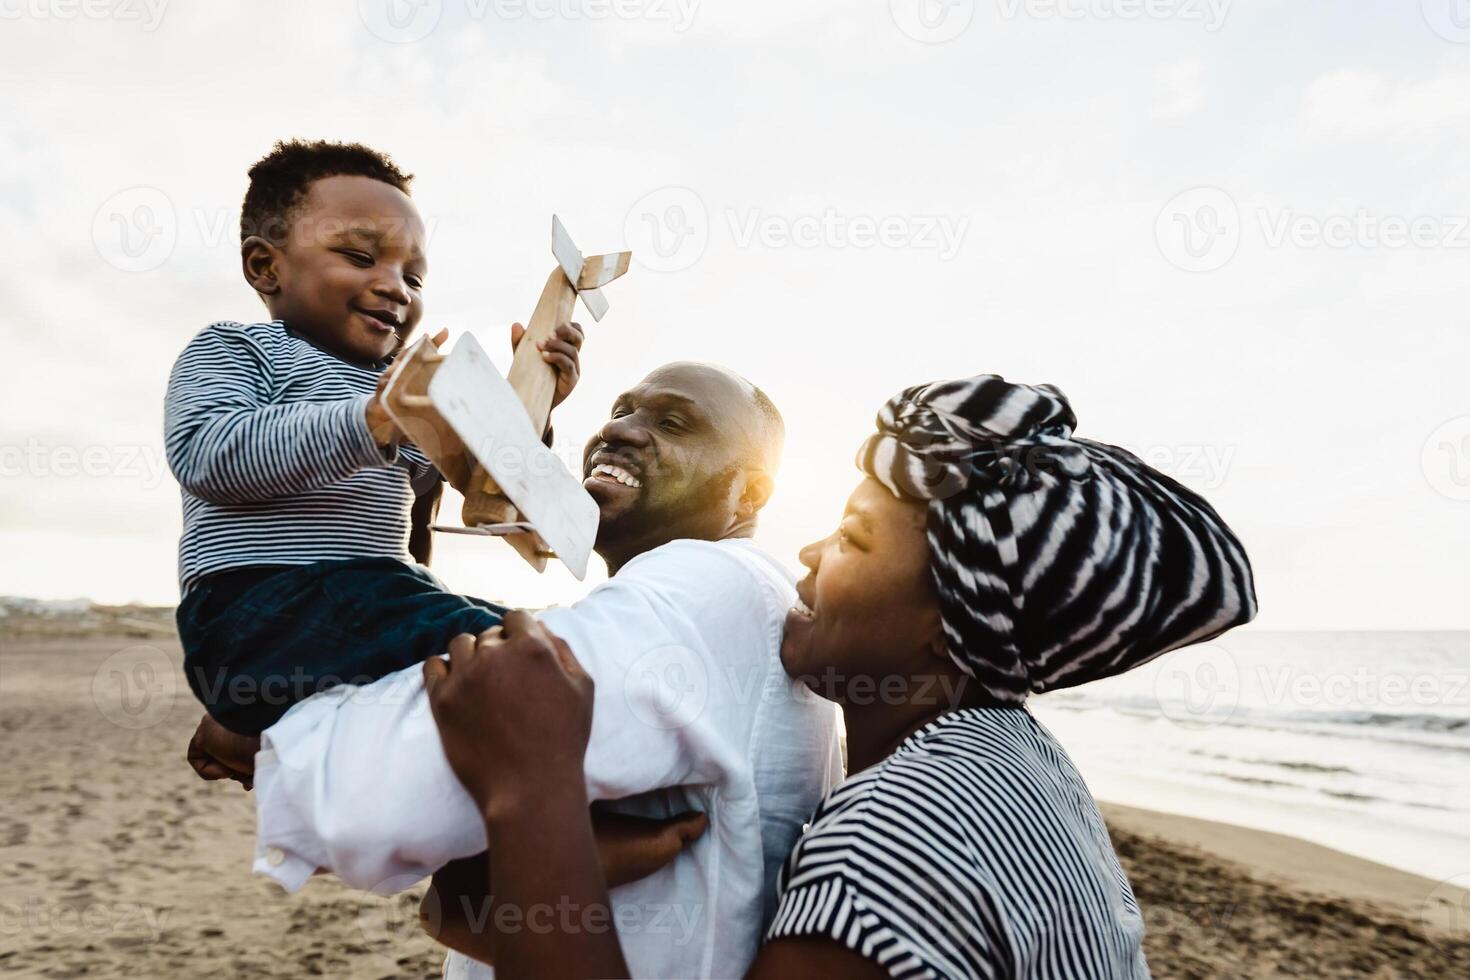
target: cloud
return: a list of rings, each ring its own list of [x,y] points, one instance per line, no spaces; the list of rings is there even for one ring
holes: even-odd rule
[[[1300,121],[1302,133],[1317,140],[1366,141],[1390,141],[1398,148],[1412,148],[1416,156],[1455,137],[1461,140],[1465,121],[1470,120],[1470,69],[1448,66],[1429,77],[1395,77],[1383,72],[1352,68],[1338,69],[1316,77],[1306,86],[1301,99]]]
[[[1153,110],[1154,118],[1162,120],[1178,120],[1198,113],[1205,104],[1204,82],[1205,64],[1197,59],[1186,59],[1159,69],[1155,74],[1156,89]]]

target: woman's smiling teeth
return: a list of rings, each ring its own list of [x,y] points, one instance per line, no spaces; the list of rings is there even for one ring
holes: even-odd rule
[[[803,618],[810,619],[814,618],[814,611],[809,607],[799,598],[797,598],[793,607],[794,611]]]
[[[632,488],[641,488],[641,481],[625,470],[617,466],[603,463],[593,467],[589,478],[611,480]]]

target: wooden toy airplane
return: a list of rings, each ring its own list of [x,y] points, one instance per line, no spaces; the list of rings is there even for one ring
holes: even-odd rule
[[[628,271],[632,252],[582,257],[557,217],[552,218],[552,251],[558,263],[548,278],[505,378],[501,376],[472,334],[462,337],[447,356],[425,336],[394,363],[382,396],[385,409],[405,433],[434,462],[449,483],[464,493],[463,528],[435,525],[435,530],[502,536],[539,572],[553,553],[581,580],[596,536],[599,509],[578,479],[542,441],[556,384],[556,370],[541,358],[537,343],[551,336],[558,325],[569,321],[578,295],[598,322],[609,307],[599,288]]]

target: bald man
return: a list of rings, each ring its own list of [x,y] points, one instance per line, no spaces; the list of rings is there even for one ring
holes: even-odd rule
[[[541,613],[544,625],[567,642],[596,684],[597,696],[585,768],[589,797],[638,816],[665,817],[691,809],[709,814],[709,830],[675,861],[651,876],[613,890],[613,918],[634,975],[654,977],[742,976],[774,908],[776,874],[815,805],[842,778],[835,710],[785,675],[779,658],[784,618],[796,600],[792,576],[750,541],[769,496],[785,432],[780,414],[761,391],[725,368],[677,362],[660,368],[620,396],[584,453],[584,483],[602,514],[595,550],[607,561],[610,579],[574,605]],[[386,894],[408,888],[448,862],[485,851],[484,820],[447,765],[416,666],[362,687],[344,685],[305,700],[262,736],[255,772],[258,832],[255,868],[295,892],[317,868],[329,869],[352,886]],[[495,928],[599,928],[592,910],[473,908],[441,898],[431,915],[460,948],[480,952]],[[491,976],[490,969],[465,954],[451,951],[444,974],[452,979]]]

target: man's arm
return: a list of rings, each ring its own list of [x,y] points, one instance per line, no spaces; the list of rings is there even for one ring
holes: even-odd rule
[[[433,532],[430,527],[436,519],[442,499],[444,482],[437,469],[431,467],[421,480],[414,480],[416,495],[411,512],[411,527],[408,548],[410,555],[421,565],[428,566],[431,562],[433,543]]]

